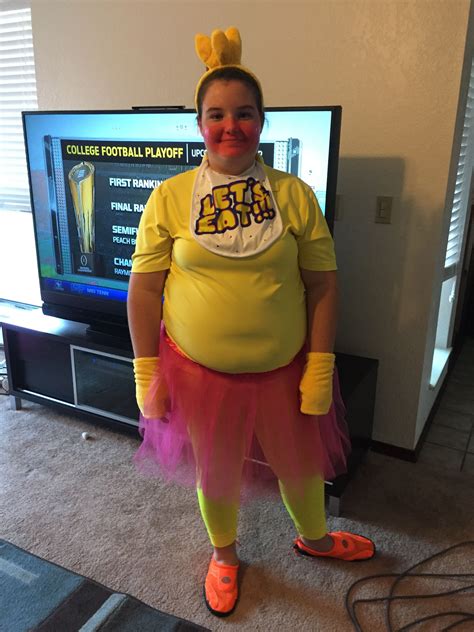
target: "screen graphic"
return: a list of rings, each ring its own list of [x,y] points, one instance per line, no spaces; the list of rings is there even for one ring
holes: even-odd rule
[[[137,231],[141,215],[152,190],[166,179],[200,164],[205,150],[197,125],[195,113],[190,111],[161,112],[129,111],[123,112],[34,112],[23,114],[41,284],[41,288],[59,294],[125,301]],[[330,108],[294,109],[267,111],[259,151],[266,164],[300,177],[311,186],[324,213],[326,208],[332,119],[334,113]]]

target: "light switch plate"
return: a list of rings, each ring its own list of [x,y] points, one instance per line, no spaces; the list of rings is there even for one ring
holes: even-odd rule
[[[393,199],[393,197],[389,196],[377,196],[376,201],[375,222],[378,223],[390,224],[391,222]]]

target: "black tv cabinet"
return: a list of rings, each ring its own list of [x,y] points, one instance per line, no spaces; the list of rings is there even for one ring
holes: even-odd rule
[[[21,400],[25,399],[79,413],[87,419],[137,434],[139,412],[136,405],[132,361],[133,355],[129,339],[88,333],[86,325],[43,315],[40,309],[30,311],[14,310],[2,320],[1,324],[6,356],[11,403],[16,410],[21,409]],[[329,513],[339,516],[341,496],[370,445],[372,430],[378,361],[372,359],[336,352],[336,360],[352,443],[352,451],[347,474],[326,483]]]

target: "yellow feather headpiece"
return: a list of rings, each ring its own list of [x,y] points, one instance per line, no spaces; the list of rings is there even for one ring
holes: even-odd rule
[[[206,71],[200,79],[196,87],[195,94],[195,104],[197,110],[197,97],[201,86],[204,81],[217,70],[227,67],[234,67],[239,69],[247,74],[254,79],[258,86],[262,95],[262,103],[263,99],[262,89],[258,79],[249,69],[241,65],[241,61],[242,45],[239,30],[235,27],[229,27],[225,32],[218,29],[212,32],[211,37],[201,34],[195,35],[195,47],[197,55],[206,67]]]

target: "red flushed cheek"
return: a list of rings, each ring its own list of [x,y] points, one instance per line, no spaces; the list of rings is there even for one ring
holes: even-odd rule
[[[251,125],[246,126],[245,133],[250,145],[251,144],[258,144],[260,137],[261,129],[259,124],[252,123]]]
[[[258,146],[260,138],[260,126],[254,122],[243,121],[240,125],[240,132],[239,139],[241,142],[241,146],[243,151],[247,150],[254,149]]]
[[[221,131],[214,128],[202,128],[202,135],[205,142],[206,146],[213,148],[217,145],[222,134]]]

